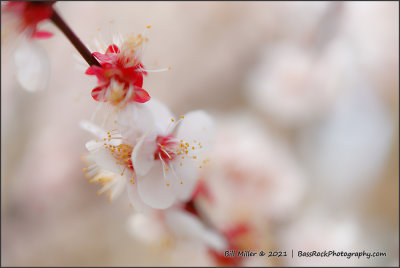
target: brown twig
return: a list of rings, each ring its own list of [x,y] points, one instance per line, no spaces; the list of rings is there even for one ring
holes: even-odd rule
[[[59,28],[70,41],[90,66],[94,65],[101,66],[99,62],[96,59],[91,53],[89,50],[76,35],[66,23],[60,16],[54,8],[53,7],[53,12],[51,18],[50,18],[53,23]]]

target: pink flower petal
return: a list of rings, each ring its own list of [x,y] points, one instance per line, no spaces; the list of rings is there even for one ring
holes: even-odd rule
[[[137,67],[135,65],[134,67],[124,68],[120,68],[121,71],[123,76],[123,79],[127,82],[136,86],[141,87],[142,87],[143,83],[143,76],[142,72],[137,71]]]
[[[49,38],[53,36],[53,33],[45,31],[37,31],[33,33],[32,38],[42,39]]]
[[[106,54],[113,53],[120,53],[120,51],[117,45],[113,44],[109,46],[106,51]]]
[[[93,89],[91,93],[91,97],[92,96],[94,100],[104,102],[106,101],[106,97],[105,96],[106,92],[106,88],[102,87],[98,87],[94,89]]]
[[[150,100],[150,96],[147,91],[139,87],[135,86],[135,91],[132,100],[133,101],[141,103],[144,103]]]
[[[98,52],[95,52],[91,54],[96,57],[99,61],[104,62],[111,63],[113,59],[112,57],[106,54],[103,54]]]

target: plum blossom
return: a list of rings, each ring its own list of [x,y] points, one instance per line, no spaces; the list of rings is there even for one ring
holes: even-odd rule
[[[50,18],[53,12],[52,6],[56,1],[46,1],[42,2],[30,1],[13,1],[11,2],[7,2],[2,5],[2,15],[6,15],[10,25],[19,32],[24,32],[28,37],[33,38],[47,38],[52,36],[52,33],[46,31],[42,31],[38,30],[38,24],[43,21]]]
[[[306,188],[305,173],[296,159],[287,143],[268,129],[263,128],[259,119],[251,113],[239,112],[230,116],[222,116],[216,119],[218,121],[215,142],[211,152],[213,157],[209,167],[202,175],[209,186],[215,200],[214,206],[206,206],[216,224],[223,226],[233,222],[240,222],[251,217],[253,225],[262,228],[267,220],[279,222],[284,220],[294,213],[301,203],[305,195]]]
[[[307,122],[313,122],[321,118],[330,111],[348,84],[353,56],[342,40],[337,39],[324,49],[323,53],[319,54],[314,53],[290,43],[280,42],[266,48],[260,57],[260,63],[249,73],[246,85],[249,92],[246,96],[252,106],[270,117],[278,124],[285,127],[297,127]]]
[[[147,73],[142,64],[142,58],[145,44],[148,40],[145,33],[134,36],[128,36],[125,38],[119,35],[113,38],[114,43],[108,46],[104,53],[96,52],[92,53],[99,61],[101,66],[93,65],[86,70],[86,75],[95,75],[98,80],[98,86],[92,90],[92,96],[96,101],[105,102],[109,102],[114,105],[118,105],[122,106],[127,103],[132,102],[146,103],[150,98],[148,92],[142,88],[143,84],[143,75],[146,75]],[[97,46],[100,51],[104,45],[97,42]]]
[[[132,150],[135,144],[123,139],[120,133],[116,130],[107,132],[89,121],[81,121],[80,126],[94,135],[97,139],[90,140],[86,145],[88,153],[84,158],[89,167],[83,169],[91,184],[101,184],[101,189],[97,191],[97,195],[106,194],[109,201],[113,201],[126,189],[131,202],[130,204],[138,211],[145,212],[150,211],[150,207],[143,203],[137,192],[136,176],[132,165],[131,158]]]
[[[121,135],[117,132],[106,132],[95,125],[87,121],[81,121],[81,127],[95,135],[97,138],[86,143],[86,147],[89,153],[84,159],[91,165],[83,170],[86,174],[87,178],[89,178],[91,183],[99,183],[102,185],[102,189],[98,191],[98,194],[107,193],[108,197],[110,201],[116,198],[126,186],[126,182],[129,181],[133,184],[134,172],[130,158],[132,150],[132,146],[123,142]]]
[[[144,134],[138,139],[137,143],[132,152],[132,163],[137,176],[138,188],[139,195],[144,202],[153,208],[164,209],[172,205],[176,199],[184,201],[188,200],[196,185],[198,178],[198,170],[205,166],[209,161],[203,154],[211,142],[213,134],[213,122],[209,115],[203,111],[198,110],[190,112],[176,120],[165,105],[156,101],[150,101],[147,105],[150,109],[154,120],[150,127],[142,131]],[[120,111],[123,116],[125,111]]]

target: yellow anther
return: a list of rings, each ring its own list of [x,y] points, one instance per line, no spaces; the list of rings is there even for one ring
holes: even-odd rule
[[[183,141],[184,140],[180,140],[181,144]]]
[[[164,149],[166,147],[162,146],[161,145],[161,149]]]
[[[184,159],[184,156],[180,157],[183,159]]]
[[[171,120],[171,122],[174,122],[175,121],[172,117]]]
[[[99,27],[97,27],[96,30],[99,31],[102,29]]]
[[[171,185],[167,183],[166,186],[170,187],[169,186]]]
[[[184,115],[181,115],[182,120],[184,117]]]
[[[99,195],[101,194],[100,190],[97,190],[96,194],[97,192],[97,195]]]
[[[195,148],[193,145],[192,147],[193,151]]]
[[[111,132],[107,132],[108,136],[110,133]]]
[[[180,167],[181,166],[184,164],[180,163]]]
[[[201,164],[199,167],[200,168],[202,168]]]
[[[167,167],[164,169],[167,171],[170,169]]]
[[[172,67],[170,66],[169,65],[168,70],[172,70]]]
[[[180,184],[183,184],[182,180],[181,182],[180,180]]]
[[[146,26],[147,29],[150,29],[151,27],[151,25]]]
[[[197,159],[197,156],[193,156],[193,159]]]
[[[87,170],[87,168],[83,168],[83,172],[86,172]]]

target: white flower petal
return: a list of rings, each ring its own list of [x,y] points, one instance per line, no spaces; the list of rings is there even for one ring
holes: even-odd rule
[[[111,154],[111,153],[101,146],[101,147],[90,152],[87,158],[88,161],[93,162],[102,169],[112,172],[116,174],[120,174],[122,172],[122,168],[119,165],[115,164],[115,159]]]
[[[88,141],[85,145],[85,146],[89,152],[94,151],[101,148],[102,147],[101,143],[95,141],[95,140],[92,140]]]
[[[195,141],[197,141],[197,144],[201,143],[202,149],[197,146],[195,151],[189,150],[190,153],[193,154],[199,153],[206,149],[210,146],[212,141],[214,137],[214,124],[212,119],[206,112],[199,110],[193,111],[185,115],[183,120],[180,125],[176,131],[176,135],[179,140],[181,139],[191,144]]]
[[[174,181],[174,185],[173,190],[177,197],[182,201],[188,201],[191,197],[197,183],[198,173],[198,167],[192,159],[184,158],[186,159],[178,159],[174,162],[172,167],[177,177]],[[179,164],[182,163],[182,165]]]
[[[105,138],[106,136],[106,132],[102,129],[96,125],[91,122],[87,120],[81,120],[80,123],[80,127],[85,130],[89,132],[95,136],[101,139]]]
[[[27,41],[23,40],[20,45],[16,50],[14,55],[14,59],[16,66],[16,77],[18,81],[24,89],[31,92],[35,92],[43,90],[47,87],[49,81],[50,73],[50,66],[48,58],[46,53],[42,47],[32,41]]]
[[[140,136],[153,130],[154,122],[152,113],[148,107],[145,104],[131,103],[126,105],[124,109],[121,110],[118,116],[117,121],[122,135],[126,141],[132,144],[135,144]]]
[[[133,207],[137,212],[143,213],[147,215],[152,215],[154,209],[145,204],[140,197],[138,191],[137,183],[136,179],[132,179],[134,180],[134,184],[133,184],[130,182],[128,183],[127,188],[128,196],[129,200]]]
[[[173,204],[175,200],[175,196],[172,190],[173,185],[167,186],[166,185],[163,172],[163,167],[160,161],[155,161],[154,165],[147,174],[143,176],[137,175],[138,191],[141,198],[146,204],[154,208],[161,209],[165,209],[169,207]]]
[[[146,134],[142,136],[136,145],[133,151],[132,156],[132,162],[136,173],[141,176],[147,174],[154,164],[155,160],[154,159],[154,154],[157,149],[157,146],[155,142],[156,137],[156,133],[151,133],[147,135]]]
[[[151,100],[145,103],[145,104],[149,109],[151,112],[153,116],[156,127],[159,133],[163,134],[167,134],[166,133],[162,133],[167,130],[170,124],[172,128],[171,119],[173,119],[174,118],[168,107],[161,102],[155,99],[151,99]]]
[[[222,251],[227,247],[225,239],[217,233],[206,228],[199,220],[199,219],[189,213],[185,212],[181,210],[167,210],[165,214],[166,221],[171,231],[175,233],[175,235],[183,239],[198,241],[200,241],[204,243],[208,246],[218,251]]]

